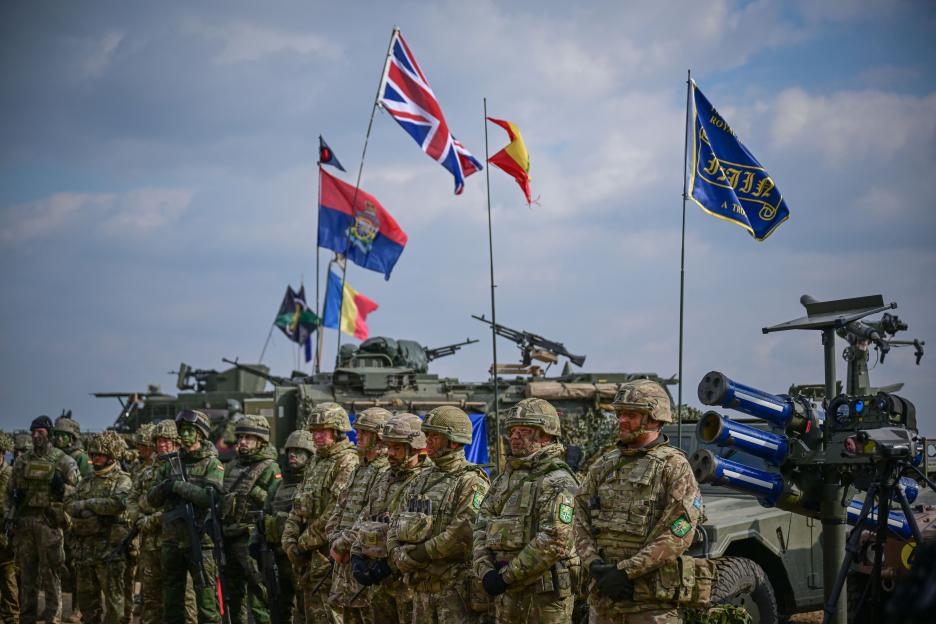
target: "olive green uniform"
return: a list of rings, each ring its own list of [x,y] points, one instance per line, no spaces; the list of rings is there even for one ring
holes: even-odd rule
[[[504,472],[498,477],[482,504],[474,530],[474,572],[480,580],[491,570],[498,570],[507,584],[507,592],[495,598],[496,622],[570,623],[580,567],[575,551],[573,534],[574,496],[579,485],[570,468],[560,458],[565,455],[562,444],[552,443],[526,457],[510,459]]]
[[[4,533],[0,533],[0,621],[9,624],[17,624],[19,620],[19,604],[17,574],[12,545]],[[13,470],[11,466],[5,463],[0,469],[0,510],[6,518],[10,502],[8,500],[8,488]]]
[[[676,602],[658,598],[656,589],[679,582],[679,565],[692,565],[692,559],[678,560],[691,544],[701,509],[701,496],[690,466],[682,451],[671,446],[663,434],[656,440],[643,448],[629,449],[621,443],[605,453],[591,467],[576,499],[574,525],[576,548],[585,568],[600,559],[624,572],[635,588],[633,599],[614,601],[598,592],[593,583],[589,596],[590,622],[679,622]]]
[[[408,483],[401,497],[401,504],[391,518],[387,541],[390,558],[398,568],[406,571],[405,582],[414,590],[413,623],[446,623],[478,622],[479,612],[488,609],[489,602],[470,568],[473,526],[490,481],[482,468],[466,460],[464,451],[461,447],[433,460],[433,466]],[[422,543],[430,560],[426,563],[415,562],[408,554],[408,548]],[[431,507],[428,514],[415,508],[428,502]]]
[[[78,598],[86,621],[107,624],[119,624],[124,616],[124,577],[126,562],[122,556],[109,557],[113,549],[119,545],[129,532],[125,510],[132,483],[129,475],[120,469],[120,465],[116,461],[108,467],[94,472],[90,477],[82,479],[68,500],[67,508],[72,518],[71,536],[73,540]]]
[[[47,624],[59,624],[61,616],[61,571],[64,565],[63,530],[67,522],[63,506],[64,498],[78,482],[78,469],[73,459],[50,444],[45,450],[28,450],[21,455],[13,466],[10,488],[12,495],[19,500],[17,504],[14,547],[15,558],[20,575],[21,623],[32,624],[42,618]],[[38,612],[38,593],[41,589],[45,594],[45,613],[40,618]]]
[[[192,506],[197,526],[200,530],[204,527],[209,510],[209,497],[208,488],[213,488],[218,498],[223,489],[224,470],[211,443],[202,439],[199,450],[193,451],[181,450],[180,455],[185,473],[186,482],[173,479],[172,467],[169,461],[161,462],[156,471],[157,485],[166,480],[173,480],[172,494],[163,500],[158,494],[159,484],[151,489],[146,499],[155,508],[163,508],[162,524],[161,565],[163,576],[163,617],[166,624],[181,624],[186,620],[184,602],[179,598],[185,595],[186,577],[190,574],[195,585],[199,624],[221,622],[216,589],[217,569],[212,550],[212,540],[206,532],[201,535],[202,569],[198,568],[191,556],[188,530],[182,518],[167,521],[167,514],[187,503]]]
[[[298,546],[306,560],[293,562],[294,572],[298,586],[302,590],[306,622],[327,623],[340,622],[338,615],[328,604],[330,585],[327,580],[321,582],[331,569],[325,525],[337,501],[338,494],[346,485],[354,469],[358,464],[358,455],[351,442],[344,438],[326,448],[318,449],[306,468],[303,482],[285,524],[282,541],[284,551],[289,552],[292,546]]]
[[[265,445],[256,452],[248,455],[238,454],[227,465],[224,472],[223,531],[226,566],[227,607],[231,610],[231,622],[246,622],[244,610],[245,595],[255,623],[265,624],[271,621],[265,601],[265,590],[263,581],[256,563],[249,555],[249,537],[254,515],[263,508],[272,484],[281,479],[280,469],[276,461],[276,449]]]
[[[353,527],[361,512],[376,480],[390,466],[386,456],[379,456],[369,462],[363,458],[352,474],[347,485],[339,494],[336,504],[326,525],[325,531],[330,541],[330,549],[343,556],[350,554],[354,539]],[[373,621],[362,594],[352,605],[350,601],[361,588],[352,575],[351,565],[347,563],[336,564],[329,596],[329,604],[342,613],[344,624],[371,624]]]

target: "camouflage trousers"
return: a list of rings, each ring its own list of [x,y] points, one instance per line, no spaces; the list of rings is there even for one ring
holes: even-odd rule
[[[635,624],[681,624],[682,620],[677,609],[651,609],[632,612],[627,612],[635,607],[634,602],[614,602],[604,597],[593,594],[589,598],[589,624],[605,624],[618,623]]]
[[[65,561],[62,530],[50,527],[44,518],[22,518],[17,522],[15,540],[15,559],[20,575],[20,623],[25,624],[34,624],[39,618],[49,624],[59,624],[61,620],[61,580],[60,573]],[[44,592],[45,600],[45,612],[40,618],[38,612],[38,595],[40,590]]]
[[[133,546],[127,554],[124,578],[124,616],[122,620],[125,624],[129,624],[133,613],[136,575],[139,559],[139,551]]]
[[[0,620],[5,624],[19,624],[19,599],[18,592],[17,571],[12,554],[8,549],[0,549]]]
[[[330,585],[325,577],[329,574],[330,566],[325,557],[316,551],[312,553],[312,561],[300,568],[294,568],[294,574],[298,581],[298,589],[301,593],[305,622],[320,624],[341,624],[341,615],[331,607],[328,601]]]
[[[161,553],[160,549],[145,548],[140,551],[137,573],[141,583],[141,601],[140,620],[142,624],[163,624],[163,599]],[[197,624],[197,612],[192,580],[187,577],[184,601],[187,624]]]
[[[120,624],[124,616],[124,588],[125,560],[109,561],[98,560],[96,561],[76,561],[76,571],[77,591],[82,610],[82,621],[99,622],[103,624]]]
[[[505,593],[495,599],[495,621],[499,624],[508,624],[516,622],[523,622],[531,624],[566,624],[571,622],[574,603],[574,595],[569,595],[563,598],[558,597],[555,591],[543,592],[527,591]]]
[[[193,582],[197,612],[197,620],[199,624],[219,624],[221,620],[216,583],[217,569],[210,546],[202,545],[202,570],[192,561],[189,548],[168,541],[162,544],[161,559],[163,602],[163,623],[168,624],[185,624],[186,620],[185,602],[179,599],[186,591],[187,579],[190,574]]]
[[[353,577],[351,564],[347,563],[336,563],[333,574],[333,578],[328,599],[329,604],[336,612],[341,613],[343,624],[373,624],[374,622],[367,599],[367,590],[361,591],[362,587]]]
[[[478,624],[480,620],[480,614],[470,611],[465,603],[461,594],[457,591],[456,586],[452,585],[443,586],[436,592],[422,585],[414,588],[412,624]]]
[[[251,612],[254,624],[267,624],[272,620],[262,593],[266,590],[255,560],[249,556],[248,539],[246,535],[241,538],[225,539],[224,547],[226,561],[225,576],[227,592],[226,601],[232,624],[247,624],[245,602]]]
[[[399,591],[383,586],[391,579],[386,579],[383,583],[373,588],[369,593],[370,610],[372,621],[376,624],[406,624],[413,621],[413,610],[412,591],[404,586]]]

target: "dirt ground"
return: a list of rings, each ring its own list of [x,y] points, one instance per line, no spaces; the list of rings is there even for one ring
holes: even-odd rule
[[[797,614],[791,617],[789,621],[800,624],[821,624],[823,617],[823,611],[820,610],[801,614]]]

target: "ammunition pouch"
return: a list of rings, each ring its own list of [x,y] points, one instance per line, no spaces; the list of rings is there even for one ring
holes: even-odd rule
[[[472,612],[477,613],[484,613],[490,611],[494,600],[491,596],[484,591],[482,581],[472,571],[468,571],[463,575],[463,579],[456,583],[456,590],[462,599],[467,609]]]
[[[73,517],[71,524],[70,535],[76,537],[88,537],[97,534],[101,531],[101,528],[99,520],[95,515],[89,518]]]
[[[387,544],[387,537],[389,525],[383,522],[370,521],[362,523],[358,532],[362,554],[371,559],[382,559],[388,557]]]
[[[520,551],[529,541],[527,537],[524,525],[524,518],[513,516],[491,518],[487,527],[485,546],[489,549],[496,552],[505,552]]]
[[[264,515],[263,519],[264,535],[265,541],[269,544],[279,545],[282,539],[282,535],[285,527],[285,517],[278,514],[276,515]]]
[[[417,544],[425,541],[431,537],[432,529],[432,516],[419,512],[410,512],[408,511],[399,513],[398,526],[398,538],[401,543]]]
[[[638,578],[634,579],[634,602],[656,602],[675,603],[681,606],[696,608],[705,607],[709,605],[715,580],[715,564],[713,560],[696,558],[684,554],[673,560],[667,562],[652,572]]]

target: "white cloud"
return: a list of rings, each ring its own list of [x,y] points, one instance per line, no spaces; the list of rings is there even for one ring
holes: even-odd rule
[[[231,64],[254,61],[276,53],[286,53],[305,56],[311,55],[316,56],[336,57],[341,52],[337,45],[325,37],[313,34],[294,34],[257,25],[252,23],[232,21],[226,24],[211,24],[194,20],[187,20],[183,27],[185,31],[213,42],[219,45],[219,50],[214,59],[219,64]]]
[[[93,78],[102,75],[112,61],[119,46],[125,37],[123,33],[112,31],[83,42],[82,46],[87,50],[81,59],[80,66],[85,78]]]

